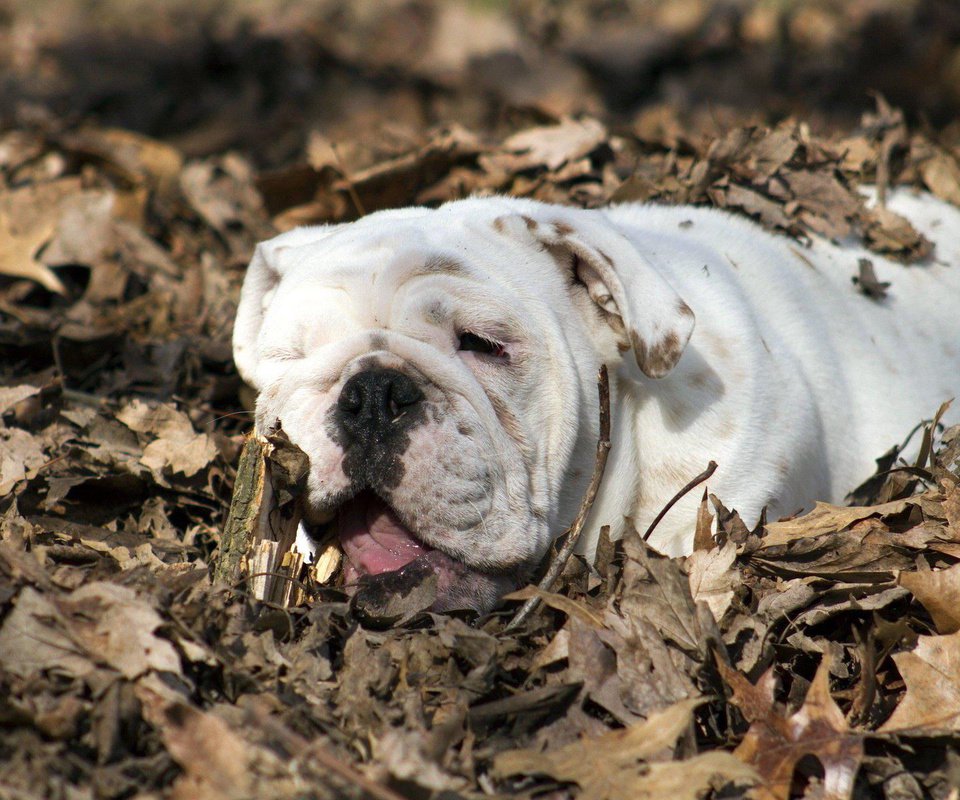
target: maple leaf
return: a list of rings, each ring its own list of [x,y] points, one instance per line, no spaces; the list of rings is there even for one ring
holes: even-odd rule
[[[938,731],[960,731],[960,631],[948,635],[938,636],[920,636],[914,650],[892,655],[906,686],[906,695],[883,726],[879,730],[883,732],[898,732],[922,728]]]
[[[787,716],[774,702],[774,676],[771,668],[754,685],[740,673],[718,660],[718,667],[724,680],[734,692],[730,701],[740,709],[751,726],[733,754],[755,768],[763,782],[753,789],[753,796],[759,800],[788,800],[795,767],[801,759],[809,755],[818,759],[824,770],[822,797],[826,800],[840,800],[851,797],[855,778],[863,756],[863,736],[850,730],[842,713],[829,693],[829,659],[825,656],[818,669],[802,706],[796,713]]]

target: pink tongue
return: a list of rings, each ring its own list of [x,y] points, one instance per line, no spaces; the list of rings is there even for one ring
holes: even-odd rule
[[[348,562],[345,572],[346,583],[354,582],[362,574],[378,574],[397,570],[431,549],[417,540],[382,499],[370,492],[363,492],[340,508],[337,522],[340,541]]]

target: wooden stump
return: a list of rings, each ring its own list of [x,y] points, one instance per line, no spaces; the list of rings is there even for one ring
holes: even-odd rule
[[[214,575],[215,581],[233,584],[243,580],[249,581],[250,591],[255,598],[282,606],[299,605],[307,599],[303,581],[310,578],[302,556],[294,546],[301,517],[301,501],[308,469],[308,457],[280,431],[265,437],[254,433],[249,436],[242,449],[230,510],[221,539],[220,550]]]

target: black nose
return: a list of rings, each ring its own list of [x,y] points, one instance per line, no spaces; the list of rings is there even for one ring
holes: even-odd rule
[[[408,415],[425,397],[410,377],[397,370],[382,368],[360,371],[345,383],[337,402],[339,422],[346,435],[355,440],[363,440],[375,437],[381,438],[396,428],[404,417]]]

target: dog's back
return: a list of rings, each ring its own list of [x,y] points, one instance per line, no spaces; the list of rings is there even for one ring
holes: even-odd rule
[[[767,503],[774,514],[791,512],[815,499],[842,501],[844,495],[872,473],[875,459],[904,437],[921,419],[931,417],[940,403],[960,394],[960,210],[932,197],[899,190],[888,199],[888,208],[908,218],[936,246],[930,263],[903,265],[868,251],[853,241],[838,245],[816,237],[808,246],[789,238],[765,233],[750,221],[713,209],[627,205],[610,209],[607,216],[665,276],[696,315],[696,328],[677,370],[661,381],[643,381],[643,391],[659,400],[638,410],[635,431],[638,443],[669,440],[668,453],[645,453],[653,462],[645,481],[653,494],[663,494],[683,474],[695,475],[710,456],[722,465],[710,487],[751,519]],[[890,284],[885,297],[867,296],[851,279],[859,273],[860,259],[869,259],[879,280]],[[960,400],[944,419],[960,420]],[[665,529],[661,544],[669,551],[673,534]],[[655,507],[659,499],[647,497],[645,510]]]

